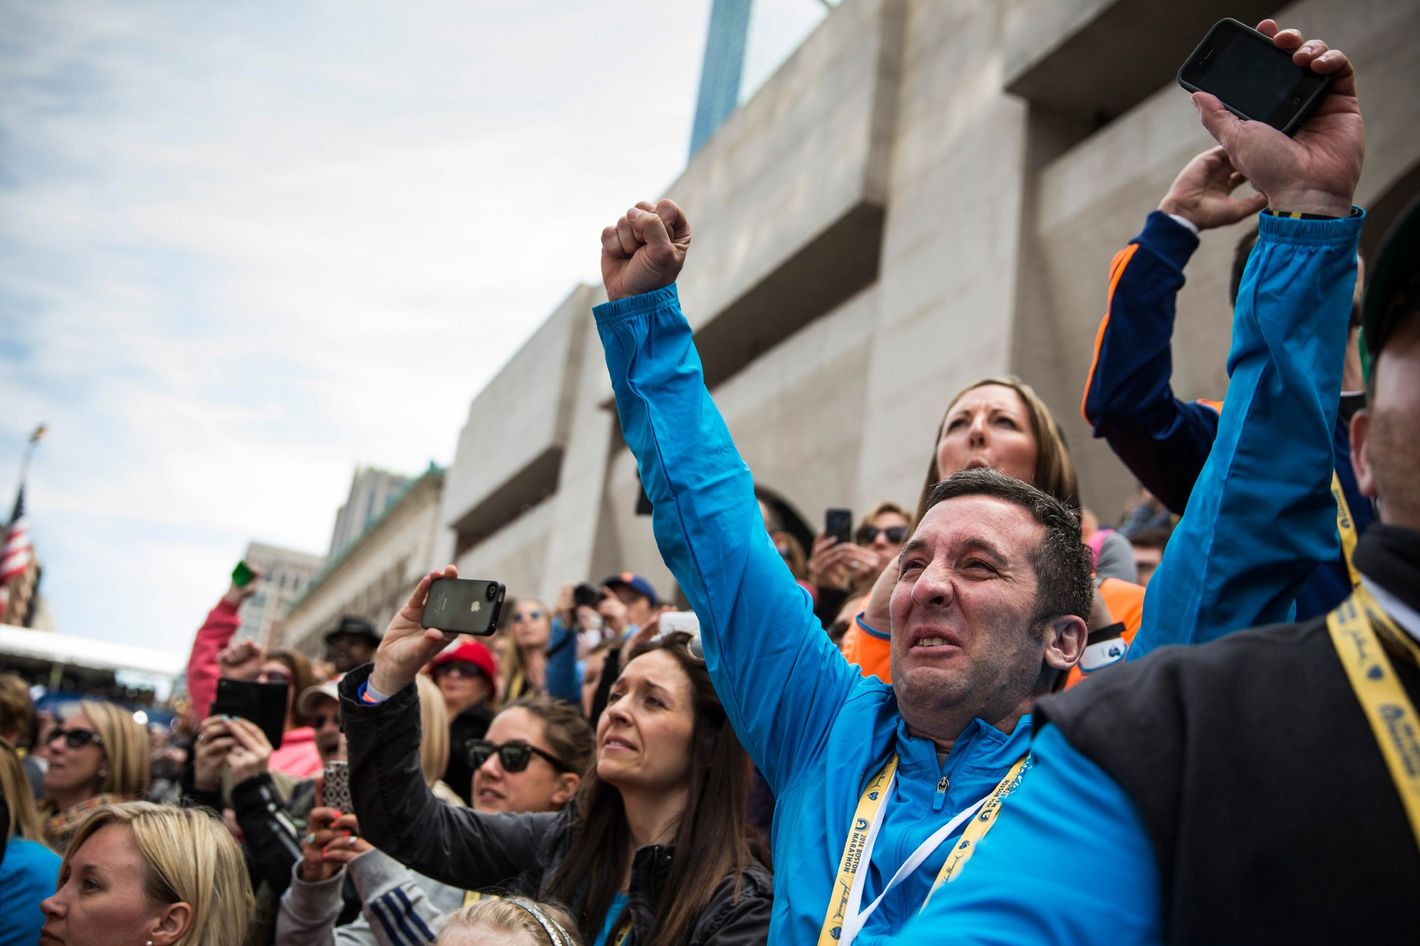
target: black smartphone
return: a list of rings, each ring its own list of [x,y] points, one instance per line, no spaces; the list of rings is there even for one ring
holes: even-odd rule
[[[1327,91],[1332,79],[1292,63],[1292,53],[1277,48],[1269,38],[1235,19],[1225,18],[1215,24],[1179,70],[1177,80],[1188,91],[1204,91],[1216,96],[1228,110],[1243,119],[1265,122],[1291,136]]]
[[[506,591],[502,583],[494,581],[442,578],[432,582],[424,609],[421,623],[423,627],[482,636],[491,635],[496,630]]]
[[[575,586],[573,592],[574,605],[581,607],[596,607],[604,597],[601,589],[589,583],[583,582]]]
[[[218,678],[216,697],[210,708],[211,715],[227,715],[241,718],[253,723],[261,729],[274,750],[280,748],[286,715],[288,683],[266,683],[225,678]]]
[[[838,539],[838,543],[847,543],[851,541],[852,522],[852,511],[846,508],[828,508],[825,514],[825,535]]]

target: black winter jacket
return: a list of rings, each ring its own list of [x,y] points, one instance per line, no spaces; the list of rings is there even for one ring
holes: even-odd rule
[[[365,704],[357,696],[371,669],[368,665],[347,674],[340,684],[342,724],[347,737],[353,802],[363,836],[381,850],[427,877],[467,889],[495,889],[536,898],[543,896],[566,850],[570,813],[488,814],[449,805],[433,797],[422,777],[418,753],[420,738],[417,688],[410,685],[380,704]],[[772,879],[762,866],[754,862],[739,879],[740,897],[734,897],[735,877],[723,878],[693,928],[689,946],[749,946],[766,942],[772,905]],[[634,857],[627,901],[633,926],[626,946],[647,943],[673,855],[673,847],[660,845],[639,849]]]

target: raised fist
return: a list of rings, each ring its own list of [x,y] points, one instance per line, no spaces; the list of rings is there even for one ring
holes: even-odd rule
[[[659,203],[639,202],[613,225],[603,230],[601,264],[603,279],[609,301],[656,290],[674,282],[683,266],[691,237],[689,224],[684,214],[674,201],[663,199]]]

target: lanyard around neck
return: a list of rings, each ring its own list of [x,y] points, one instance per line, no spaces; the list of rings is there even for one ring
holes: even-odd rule
[[[1405,809],[1416,843],[1420,847],[1420,715],[1404,690],[1380,640],[1381,634],[1405,651],[1410,660],[1420,662],[1420,647],[1392,623],[1364,586],[1359,586],[1348,599],[1327,616],[1327,625],[1335,648],[1379,747],[1396,790]]]
[[[1354,563],[1354,554],[1358,539],[1355,523],[1337,473],[1333,471],[1331,487],[1336,504],[1336,518],[1343,556],[1352,588],[1360,585],[1360,575]]]
[[[849,946],[889,892],[919,868],[962,824],[982,810],[982,816],[968,827],[957,847],[957,858],[949,857],[933,884],[932,890],[951,879],[973,852],[976,844],[992,826],[1002,798],[1015,787],[1028,764],[1029,756],[1022,756],[991,792],[959,813],[920,844],[894,874],[877,898],[865,908],[860,909],[868,864],[885,816],[885,803],[895,785],[898,757],[895,753],[869,782],[859,800],[845,845],[831,901],[818,940],[819,946]]]

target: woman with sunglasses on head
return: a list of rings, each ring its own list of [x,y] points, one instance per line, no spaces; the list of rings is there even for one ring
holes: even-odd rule
[[[547,650],[552,631],[551,613],[539,600],[532,598],[519,598],[514,601],[508,613],[506,627],[509,633],[505,641],[502,682],[502,698],[505,703],[527,696],[546,693]]]
[[[710,683],[703,662],[690,651],[687,634],[668,635],[632,650],[619,675],[597,727],[596,758],[567,811],[511,815],[457,809],[438,802],[410,773],[408,741],[417,715],[417,693],[410,685],[422,664],[445,643],[445,633],[420,627],[424,604],[433,579],[458,576],[456,568],[426,575],[392,622],[373,664],[341,681],[342,711],[350,744],[352,792],[364,835],[384,851],[436,879],[568,904],[585,941],[593,946],[761,943],[767,935],[771,902],[769,875],[750,855],[745,814],[749,767]]]
[[[82,820],[93,810],[111,804],[141,798],[147,790],[150,777],[149,739],[145,728],[134,721],[131,711],[112,703],[84,700],[62,725],[51,730],[43,737],[48,751],[48,766],[44,778],[44,797],[39,806],[46,840],[55,850],[63,851]]]
[[[320,808],[312,812],[310,832],[303,839],[303,857],[282,903],[277,939],[281,946],[311,946],[338,943],[344,946],[366,946],[380,941],[405,943],[419,931],[438,931],[449,912],[483,897],[483,893],[440,882],[405,867],[361,838],[357,816]],[[550,812],[562,809],[574,796],[593,753],[593,732],[574,707],[543,697],[536,697],[512,703],[495,717],[485,739],[475,740],[470,748],[476,810],[486,812]],[[334,925],[341,909],[339,882],[347,875],[363,911],[353,923]],[[440,700],[438,692],[425,676],[417,677],[421,715]],[[426,771],[431,728],[422,720],[421,763]],[[435,797],[449,802],[436,783],[430,787]]]

